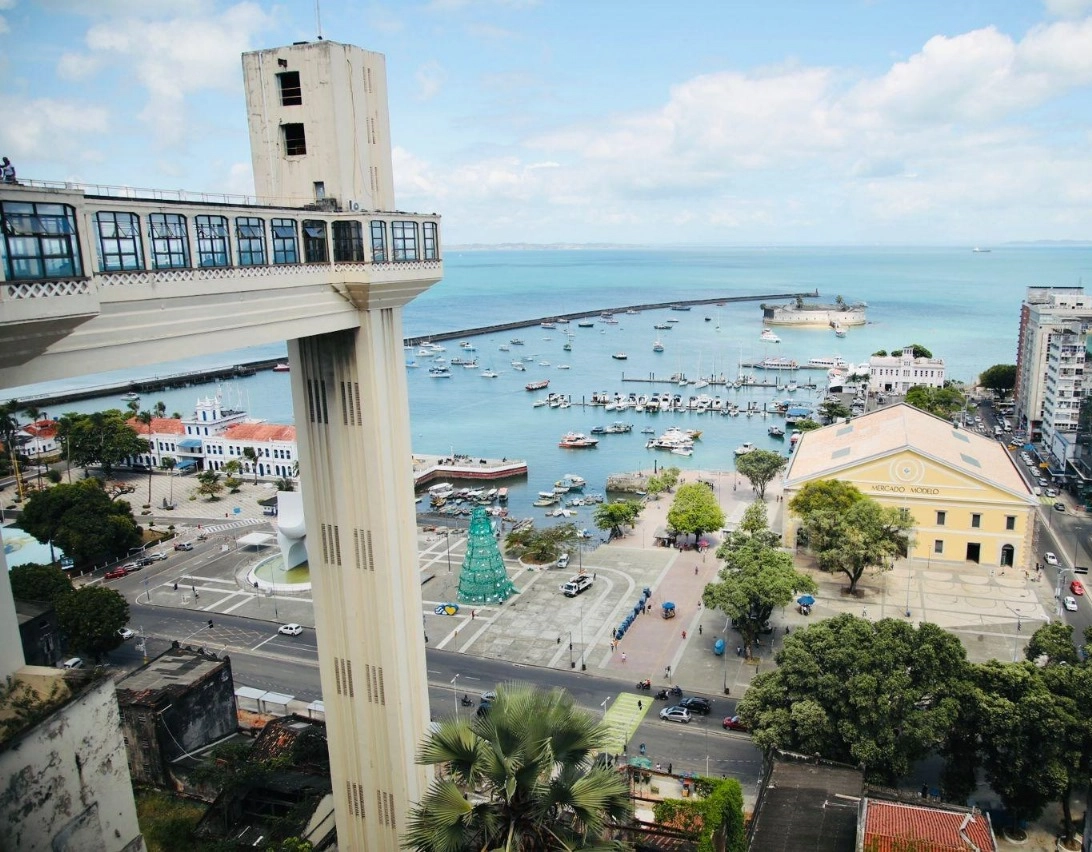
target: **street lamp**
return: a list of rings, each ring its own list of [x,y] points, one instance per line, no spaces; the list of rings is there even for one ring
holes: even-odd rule
[[[602,715],[605,720],[605,715],[607,707],[607,704],[611,701],[611,697],[607,697],[600,705],[603,711]]]
[[[447,567],[449,573],[451,573],[450,546],[450,538],[451,530],[446,528],[444,534],[445,538]]]
[[[455,702],[455,710],[456,720],[458,723],[459,717],[459,702],[456,685],[457,680],[460,674],[455,674],[450,682],[453,688],[453,695]]]
[[[570,668],[573,669],[575,668],[575,663],[573,659],[573,652],[572,631],[569,629],[568,634],[569,639],[568,643],[570,662]]]

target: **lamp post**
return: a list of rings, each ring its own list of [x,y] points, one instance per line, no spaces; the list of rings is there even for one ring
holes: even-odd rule
[[[456,685],[457,680],[460,674],[455,674],[450,682],[453,688],[453,694],[455,705],[455,709],[456,721],[459,722],[459,702]]]
[[[605,715],[608,703],[612,700],[609,696],[600,705],[603,711],[602,716],[605,720]]]
[[[573,659],[573,652],[572,631],[569,629],[568,634],[569,639],[568,643],[570,662],[570,669],[575,669],[575,663]]]
[[[450,546],[450,538],[451,530],[446,528],[444,533],[445,539],[445,543],[447,566],[448,572],[451,573]]]

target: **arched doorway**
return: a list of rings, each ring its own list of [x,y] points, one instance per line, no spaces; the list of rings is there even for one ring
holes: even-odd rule
[[[1014,548],[1011,544],[1006,544],[1001,549],[1000,563],[1001,567],[1012,567],[1014,563]]]

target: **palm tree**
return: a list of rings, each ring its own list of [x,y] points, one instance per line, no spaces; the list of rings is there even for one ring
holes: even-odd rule
[[[42,417],[44,413],[42,409],[35,404],[31,403],[24,406],[23,412],[29,419],[32,426],[36,424]],[[41,490],[41,466],[40,462],[41,452],[41,446],[35,429],[35,462],[37,474],[36,477],[37,482],[36,484],[37,490]]]
[[[255,448],[251,446],[247,446],[242,449],[242,454],[245,459],[252,464],[254,475],[254,484],[257,484],[258,478],[258,457]]]
[[[17,415],[22,407],[18,400],[13,399],[0,407],[0,439],[9,455],[13,473],[16,481],[19,499],[23,499],[23,485],[18,464],[18,456],[16,446],[16,437],[21,427]]]
[[[627,823],[633,814],[625,778],[607,767],[593,766],[594,750],[606,743],[609,729],[575,705],[570,695],[559,689],[546,691],[526,685],[502,686],[488,711],[468,719],[444,721],[424,742],[417,758],[421,764],[446,767],[445,777],[435,779],[423,799],[411,812],[403,847],[421,852],[473,852],[500,849],[523,852],[618,849],[622,846],[602,839],[609,827]]]
[[[177,465],[177,460],[171,456],[164,456],[161,461],[161,467],[168,471],[170,487],[170,496],[169,501],[173,509],[173,486],[174,470]]]
[[[151,437],[152,433],[151,426],[154,416],[151,411],[145,410],[135,414],[134,419],[146,427],[148,436],[148,449],[150,456],[149,462],[154,459],[153,441]],[[152,494],[152,483],[153,465],[148,463],[148,505],[151,506]]]
[[[166,411],[166,404],[162,401],[157,401],[154,405],[153,409],[155,416],[161,418],[165,417]]]

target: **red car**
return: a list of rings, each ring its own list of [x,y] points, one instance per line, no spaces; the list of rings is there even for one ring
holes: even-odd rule
[[[748,731],[747,726],[743,723],[738,715],[734,716],[723,718],[722,726],[726,730]]]
[[[107,572],[104,576],[107,580],[122,578],[128,575],[129,571],[124,567],[118,567]]]
[[[1078,596],[1082,596],[1085,590],[1081,581],[1077,580],[1073,580],[1070,585],[1070,589],[1073,595]]]

